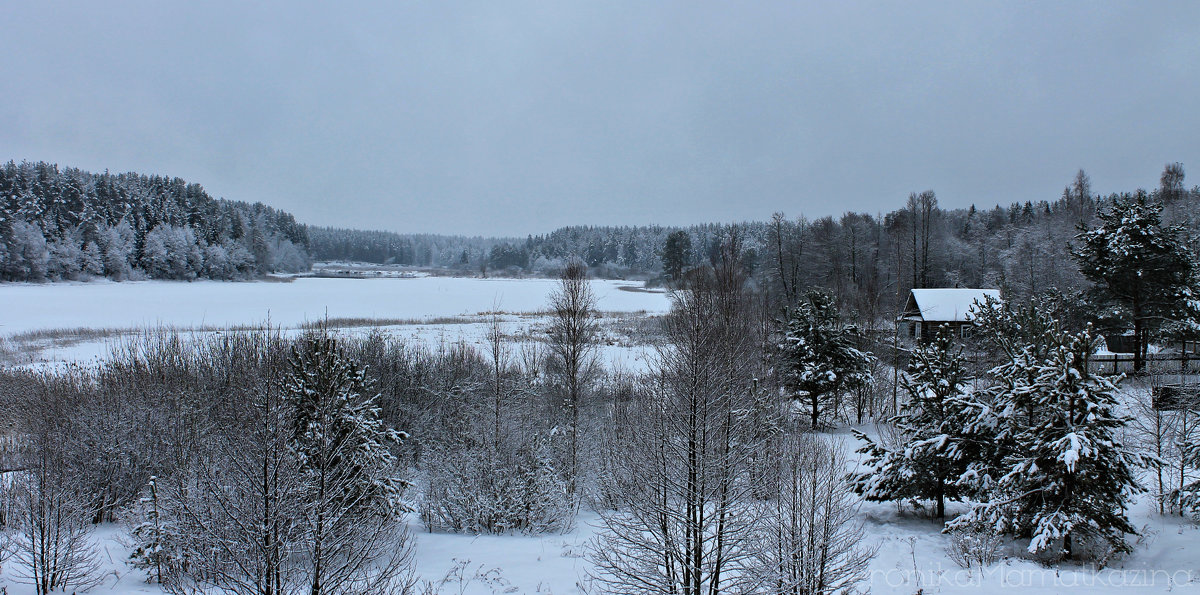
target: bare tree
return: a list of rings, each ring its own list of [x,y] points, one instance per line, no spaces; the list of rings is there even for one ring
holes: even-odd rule
[[[72,404],[66,401],[72,393],[51,386],[57,379],[46,378],[44,384],[22,404],[23,415],[32,446],[27,468],[16,473],[11,489],[14,495],[17,536],[15,543],[15,558],[18,580],[32,584],[39,595],[67,588],[86,590],[100,583],[98,554],[92,537],[91,511],[79,485],[73,482],[67,463],[69,434],[67,421],[72,414]]]
[[[864,544],[866,536],[861,521],[856,520],[860,502],[852,494],[846,478],[846,463],[842,444],[831,444],[815,433],[792,434],[785,442],[781,455],[780,474],[773,499],[763,503],[761,536],[755,559],[765,592],[782,595],[827,595],[857,592],[857,585],[867,577],[868,566],[876,551]]]
[[[507,393],[507,384],[506,375],[512,363],[512,353],[506,337],[505,328],[499,312],[499,303],[493,305],[493,310],[488,319],[487,341],[486,346],[491,365],[491,381],[493,426],[492,430],[494,449],[499,452],[502,433],[502,411]]]
[[[935,193],[930,189],[919,194],[915,193],[910,194],[906,207],[908,214],[910,230],[910,245],[912,261],[912,288],[929,287],[931,267],[930,260],[930,251],[932,242],[934,218],[940,213]]]
[[[659,351],[659,370],[648,390],[637,397],[635,416],[639,426],[626,434],[627,445],[614,465],[616,472],[602,479],[621,491],[620,508],[601,514],[606,529],[591,549],[598,582],[606,592],[696,595],[751,591],[756,577],[747,570],[756,533],[751,482],[747,481],[750,457],[758,447],[746,420],[753,404],[753,377],[748,372],[753,340],[745,307],[742,278],[736,264],[701,270],[673,297],[674,307],[664,326],[667,342]]]
[[[1178,162],[1174,162],[1166,165],[1160,179],[1160,194],[1164,203],[1170,203],[1178,200],[1185,195],[1184,181],[1185,175],[1183,164]]]
[[[52,460],[40,458],[31,469],[21,474],[15,483],[18,535],[15,541],[15,561],[19,569],[16,573],[18,580],[34,585],[37,593],[43,595],[56,590],[75,589],[86,590],[100,583],[100,562],[95,543],[91,536],[90,512],[77,491],[65,478]]]
[[[1064,193],[1068,210],[1073,223],[1078,226],[1084,226],[1088,224],[1094,212],[1094,202],[1089,177],[1084,170],[1080,168],[1074,178],[1072,184]]]
[[[1135,434],[1135,439],[1143,450],[1154,457],[1155,461],[1151,469],[1154,474],[1154,484],[1151,491],[1157,502],[1159,513],[1165,514],[1171,488],[1169,484],[1170,478],[1165,474],[1170,473],[1176,448],[1173,439],[1178,426],[1176,416],[1156,406],[1150,391],[1135,391],[1130,406],[1132,413],[1132,424]]]
[[[548,362],[550,371],[564,393],[563,406],[567,413],[569,427],[568,484],[571,494],[578,494],[580,410],[590,383],[597,370],[595,356],[599,328],[594,319],[596,312],[596,298],[587,279],[586,266],[574,259],[561,273],[557,290],[550,295],[552,321],[549,330],[550,356]]]
[[[287,448],[287,423],[280,397],[272,382],[265,382],[261,388],[250,391],[243,424],[212,434],[202,448],[197,448],[181,473],[155,481],[160,533],[156,538],[161,549],[156,560],[148,560],[163,569],[162,579],[165,590],[179,595],[210,591],[228,591],[258,595],[282,595],[296,592],[301,585],[298,569],[289,552],[300,536],[295,519],[298,515],[299,481],[294,458]]]

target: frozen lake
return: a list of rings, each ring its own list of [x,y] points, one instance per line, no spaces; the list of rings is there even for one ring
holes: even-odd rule
[[[548,296],[558,283],[551,279],[491,279],[436,277],[366,279],[298,278],[290,282],[167,282],[163,281],[24,284],[0,284],[0,337],[43,329],[177,327],[220,327],[262,323],[269,318],[272,324],[286,327],[324,318],[379,318],[416,319],[474,315],[495,310],[516,314],[545,310]],[[663,313],[670,307],[665,293],[638,291],[640,283],[600,280],[591,282],[601,311]]]

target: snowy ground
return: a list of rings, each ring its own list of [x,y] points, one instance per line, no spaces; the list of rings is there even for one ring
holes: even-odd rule
[[[1049,568],[1020,558],[1017,543],[1008,548],[1009,557],[983,572],[962,570],[944,553],[949,539],[940,533],[938,522],[915,513],[899,514],[893,504],[866,503],[861,510],[870,544],[879,548],[870,568],[870,588],[872,593],[902,595],[944,593],[1019,593],[1026,595],[1073,593],[1129,593],[1200,592],[1200,557],[1195,550],[1200,541],[1200,528],[1194,523],[1155,514],[1150,499],[1142,498],[1130,515],[1144,536],[1133,554],[1100,571],[1072,566]],[[579,516],[575,529],[565,534],[484,536],[424,532],[419,525],[412,527],[416,537],[416,571],[421,578],[434,583],[452,573],[460,577],[441,587],[441,593],[468,594],[516,593],[586,593],[589,565],[584,555],[599,523],[594,513],[586,512]],[[92,592],[128,594],[161,592],[156,586],[145,584],[145,574],[124,564],[129,549],[122,544],[122,530],[117,526],[106,526],[96,532],[106,573],[104,584]],[[16,583],[11,559],[0,574],[0,585],[7,586],[9,595],[33,595],[32,587]],[[833,436],[852,449],[855,443],[848,435]]]

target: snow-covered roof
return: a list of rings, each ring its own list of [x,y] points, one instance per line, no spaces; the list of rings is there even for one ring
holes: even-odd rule
[[[999,300],[1001,291],[994,289],[955,288],[935,288],[933,289],[912,289],[902,318],[906,320],[918,320],[924,322],[967,322],[971,317],[970,312],[975,301],[983,302],[989,296]]]

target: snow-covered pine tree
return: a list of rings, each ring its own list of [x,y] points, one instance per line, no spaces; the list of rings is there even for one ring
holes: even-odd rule
[[[1133,195],[1124,195],[1115,199],[1111,209],[1099,214],[1101,225],[1093,229],[1085,230],[1077,236],[1081,246],[1073,252],[1082,274],[1095,284],[1093,292],[1099,303],[1120,306],[1131,320],[1134,332],[1135,370],[1143,369],[1150,334],[1165,322],[1182,318],[1180,311],[1190,309],[1197,299],[1192,289],[1196,273],[1196,262],[1183,240],[1185,229],[1179,226],[1163,226],[1161,222],[1162,203],[1152,199],[1142,190]]]
[[[1196,518],[1200,518],[1200,480],[1196,480],[1181,486],[1171,497],[1177,504],[1181,513],[1189,513]],[[1188,436],[1189,440],[1179,446],[1182,458],[1181,467],[1185,469],[1189,467],[1193,469],[1200,469],[1200,441],[1194,433],[1193,435]],[[1191,415],[1200,415],[1200,411],[1194,411]]]
[[[836,410],[838,394],[844,389],[871,381],[871,361],[873,356],[854,347],[853,340],[855,329],[842,323],[833,297],[819,290],[809,292],[789,314],[785,324],[782,341],[778,347],[780,351],[783,382],[791,397],[808,410],[812,429],[818,428],[823,416],[829,416],[831,408]]]
[[[854,490],[868,500],[879,501],[909,499],[930,500],[935,503],[937,518],[945,519],[945,500],[958,500],[963,494],[958,482],[981,450],[979,438],[966,431],[977,409],[964,393],[970,379],[963,366],[961,350],[953,346],[952,334],[943,329],[932,342],[915,351],[904,385],[909,397],[901,412],[890,420],[905,440],[901,448],[890,450],[858,431],[854,434],[866,443],[858,452],[868,455],[867,470],[854,478]]]
[[[408,484],[397,477],[397,461],[390,450],[407,436],[384,425],[363,369],[343,354],[335,337],[322,333],[302,338],[292,350],[291,367],[282,387],[293,420],[288,445],[298,459],[304,497],[300,522],[304,529],[300,545],[307,561],[306,572],[311,595],[348,592],[367,593],[388,591],[399,576],[405,574],[411,564],[411,548],[398,517],[408,510],[401,497]]]
[[[152,476],[148,483],[145,495],[138,501],[135,515],[140,521],[129,532],[135,545],[129,559],[134,567],[148,571],[153,582],[163,585],[165,572],[169,571],[174,553],[170,543],[171,525],[162,513],[160,495],[157,486],[157,477]]]
[[[996,427],[995,441],[999,449],[998,477],[987,501],[949,523],[950,529],[984,525],[995,531],[1030,538],[1030,553],[1058,553],[1067,558],[1073,555],[1080,538],[1100,538],[1115,551],[1129,551],[1124,535],[1137,533],[1125,514],[1131,495],[1142,490],[1136,481],[1135,468],[1148,462],[1144,456],[1121,444],[1120,433],[1130,419],[1116,413],[1115,385],[1111,380],[1088,373],[1087,361],[1095,341],[1089,330],[1078,333],[1064,332],[1044,310],[1037,326],[1047,329],[1037,343],[1015,351],[1009,362],[991,371],[1002,382],[991,391],[991,409],[986,409],[972,427]]]

